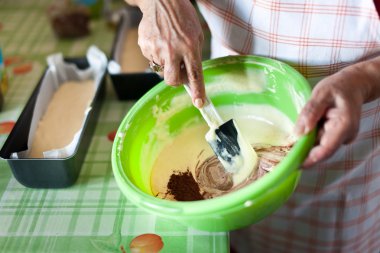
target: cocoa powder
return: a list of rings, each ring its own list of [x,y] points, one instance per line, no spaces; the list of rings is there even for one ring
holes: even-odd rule
[[[188,168],[185,172],[174,172],[170,177],[169,181],[167,185],[167,189],[168,189],[167,193],[173,196],[174,199],[178,201],[189,201],[202,200],[204,199],[200,192],[200,189],[198,184],[195,180],[192,174]]]

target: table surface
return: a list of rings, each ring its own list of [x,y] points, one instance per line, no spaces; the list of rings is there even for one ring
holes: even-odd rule
[[[133,238],[142,234],[151,233],[159,235],[165,244],[161,252],[228,252],[228,233],[219,232],[215,233],[194,230],[175,222],[157,217],[142,210],[135,206],[122,194],[117,186],[112,173],[110,158],[112,143],[107,136],[116,130],[121,120],[133,105],[134,101],[118,101],[108,79],[106,96],[94,134],[77,182],[73,186],[63,189],[30,189],[23,186],[14,178],[6,161],[0,159],[0,252],[122,252],[121,247],[130,253],[129,244]],[[16,121],[29,97],[34,89],[46,66],[46,56],[53,53],[60,52],[69,57],[83,56],[90,45],[95,44],[109,56],[116,29],[109,26],[101,19],[91,21],[91,34],[84,38],[73,40],[59,40],[55,38],[48,21],[46,10],[49,0],[24,1],[20,0],[0,0],[0,46],[6,60],[14,60],[7,67],[10,85],[5,97],[5,104],[0,116],[0,149],[9,134],[8,124]]]

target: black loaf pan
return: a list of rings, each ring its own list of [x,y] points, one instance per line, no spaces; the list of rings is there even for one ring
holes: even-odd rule
[[[85,119],[84,128],[79,138],[79,142],[74,153],[71,157],[54,159],[24,158],[16,159],[10,158],[11,153],[22,151],[27,149],[28,136],[34,108],[41,84],[46,72],[46,70],[24,108],[15,125],[4,144],[0,152],[0,157],[6,159],[11,168],[14,177],[24,186],[32,188],[64,188],[73,185],[76,181],[79,175],[81,168],[83,162],[94,132],[97,120],[105,94],[105,72],[103,75],[102,80],[98,87],[91,105],[92,108]],[[64,62],[74,63],[79,69],[84,69],[90,66],[86,58],[66,58]]]

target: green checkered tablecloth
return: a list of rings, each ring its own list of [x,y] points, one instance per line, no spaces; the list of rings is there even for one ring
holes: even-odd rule
[[[161,252],[219,252],[228,252],[228,234],[197,231],[174,222],[151,215],[133,205],[118,189],[112,173],[110,157],[112,143],[106,135],[117,129],[120,122],[132,105],[134,101],[118,101],[108,80],[106,96],[91,144],[86,156],[78,181],[71,187],[63,189],[30,189],[23,186],[14,178],[6,161],[0,159],[0,252],[122,252],[121,247],[124,247],[126,252],[130,252],[128,245],[135,236],[147,233],[155,233],[163,239],[164,246]],[[9,89],[5,96],[4,110],[0,113],[0,125],[9,122],[15,122],[36,85],[46,65],[45,59],[50,53],[61,52],[66,56],[83,56],[89,45],[94,44],[108,54],[115,34],[115,29],[106,25],[103,19],[91,21],[91,35],[78,40],[58,40],[54,37],[45,13],[49,0],[24,1],[20,0],[0,0],[0,45],[5,59],[17,56],[18,61],[7,66],[10,82]],[[29,71],[19,74],[16,70],[26,64],[33,68]],[[8,136],[3,132],[0,136],[0,148]]]

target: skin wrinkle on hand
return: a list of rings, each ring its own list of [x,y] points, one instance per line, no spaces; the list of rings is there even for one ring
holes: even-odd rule
[[[190,42],[186,40],[186,34],[182,33],[181,30],[182,29],[179,23],[179,17],[177,17],[176,12],[170,11],[172,9],[167,7],[163,1],[157,1],[158,5],[158,7],[162,9],[161,11],[166,18],[166,20],[173,21],[171,22],[167,22],[173,26],[170,27],[174,28],[175,33],[173,34],[178,34],[180,39],[190,44]]]

